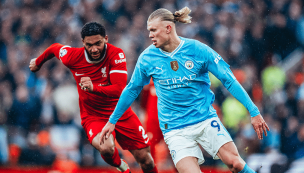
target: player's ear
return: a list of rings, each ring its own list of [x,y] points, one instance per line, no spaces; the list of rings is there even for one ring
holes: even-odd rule
[[[82,41],[84,47],[85,45],[84,39],[83,38]]]
[[[105,43],[108,43],[108,36],[106,34],[105,39]]]
[[[171,25],[167,25],[166,28],[166,33],[169,34],[172,30],[172,26]]]

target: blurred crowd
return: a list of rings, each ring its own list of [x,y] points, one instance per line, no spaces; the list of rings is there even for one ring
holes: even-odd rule
[[[246,109],[235,99],[229,93],[214,76],[210,75],[215,96],[214,106],[219,116],[233,138],[242,157],[247,161],[248,165],[261,172],[296,172],[298,164],[304,163],[304,64],[303,56],[304,36],[304,0],[163,0],[159,1],[139,0],[0,0],[0,164],[5,165],[51,165],[59,167],[63,164],[68,164],[75,169],[80,166],[94,166],[98,165],[107,166],[102,160],[96,150],[90,145],[80,124],[77,89],[72,75],[66,67],[55,58],[44,64],[40,71],[36,73],[31,73],[28,67],[30,59],[38,57],[45,49],[53,43],[59,43],[76,47],[82,47],[80,32],[83,25],[90,21],[96,21],[101,23],[105,26],[110,43],[123,49],[127,58],[128,77],[130,78],[139,54],[152,43],[148,36],[146,25],[147,18],[155,10],[159,8],[165,8],[173,12],[187,6],[191,9],[192,24],[177,24],[177,31],[180,36],[196,39],[216,50],[230,66],[237,79],[243,86],[260,110],[271,130],[263,140],[259,141],[250,123],[250,116]],[[133,105],[133,108],[145,123],[145,107],[140,106],[143,98],[139,97]],[[206,153],[206,165],[217,165],[221,163],[215,161]],[[287,67],[283,65],[292,61],[297,62]],[[129,153],[123,152],[123,157],[130,157]],[[157,150],[167,152],[166,148]],[[171,160],[170,156],[162,159]]]

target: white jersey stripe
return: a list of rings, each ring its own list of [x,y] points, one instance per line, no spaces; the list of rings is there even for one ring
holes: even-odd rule
[[[123,73],[127,74],[127,71],[121,70],[112,70],[112,72],[111,70],[109,74],[114,73]]]

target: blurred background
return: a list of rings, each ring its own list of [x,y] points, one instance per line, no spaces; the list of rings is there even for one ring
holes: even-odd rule
[[[38,73],[31,73],[28,67],[30,59],[38,57],[47,47],[54,43],[59,43],[76,47],[82,47],[80,32],[83,25],[90,21],[97,21],[105,26],[110,43],[123,49],[127,58],[128,77],[131,77],[135,64],[140,53],[151,44],[146,27],[147,18],[154,10],[163,7],[173,12],[187,6],[193,11],[189,14],[193,17],[191,24],[177,24],[178,35],[199,40],[217,51],[230,66],[237,79],[241,83],[261,112],[271,130],[263,140],[259,141],[250,123],[250,116],[246,109],[234,98],[211,73],[210,76],[212,83],[211,87],[215,94],[215,107],[219,116],[234,140],[242,157],[250,167],[261,173],[304,173],[304,58],[304,21],[303,0],[163,0],[159,1],[137,0],[0,0],[0,168],[0,172],[19,172],[23,170],[43,172],[79,172],[89,169],[99,172],[114,171],[102,159],[97,151],[90,145],[80,124],[77,89],[72,74],[56,57],[45,64]],[[149,124],[147,106],[155,103],[148,95],[155,96],[155,89],[151,85],[146,87],[132,106],[145,127]],[[155,152],[154,156],[160,172],[174,172],[173,165],[166,144],[161,140],[154,140]],[[206,161],[202,166],[202,170],[220,172],[229,170],[221,161],[215,161],[204,151]],[[120,150],[121,155],[135,171],[140,169],[129,152]],[[153,132],[147,132],[153,141]]]

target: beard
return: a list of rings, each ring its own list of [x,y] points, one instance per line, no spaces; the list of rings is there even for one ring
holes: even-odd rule
[[[93,58],[88,50],[84,47],[86,52],[87,52],[88,57],[90,61],[99,61],[104,57],[106,50],[106,45],[105,43],[103,51],[101,52],[99,57],[96,59]]]

